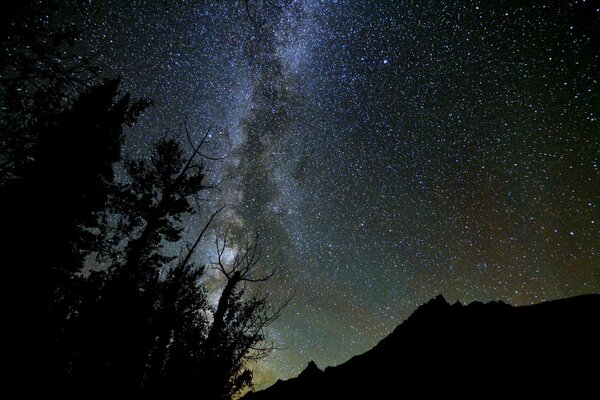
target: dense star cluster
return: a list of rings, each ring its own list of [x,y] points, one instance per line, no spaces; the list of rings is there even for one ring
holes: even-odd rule
[[[282,348],[257,366],[257,387],[297,374],[311,358],[321,366],[337,364],[373,346],[422,303],[441,292],[451,301],[499,300],[519,305],[600,291],[600,11],[593,1],[443,1],[325,1],[297,0],[290,2],[234,1],[191,1],[187,2],[107,1],[95,5],[80,45],[97,52],[105,73],[122,76],[124,86],[136,96],[153,98],[155,105],[129,135],[126,151],[143,155],[158,136],[177,131],[183,119],[196,140],[211,128],[208,155],[222,159],[210,161],[211,180],[221,183],[207,209],[227,205],[200,255],[207,263],[214,251],[212,239],[228,225],[239,234],[261,229],[264,267],[278,272],[265,289],[281,300],[295,290],[293,301],[269,333]],[[202,228],[202,219],[187,223],[190,234]]]

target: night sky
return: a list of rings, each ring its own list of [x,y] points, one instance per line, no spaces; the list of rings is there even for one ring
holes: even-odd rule
[[[441,292],[449,301],[501,300],[517,305],[600,291],[600,3],[592,1],[307,1],[296,0],[286,7],[268,7],[262,0],[250,1],[250,19],[242,1],[113,1],[94,4],[80,46],[101,52],[98,60],[107,76],[122,75],[124,88],[137,97],[151,97],[156,104],[129,133],[125,152],[144,157],[154,140],[167,132],[175,133],[185,117],[195,139],[211,128],[207,154],[226,159],[209,162],[211,182],[223,181],[212,193],[205,214],[186,223],[190,236],[201,229],[211,209],[227,204],[198,258],[206,264],[214,252],[214,236],[230,225],[237,232],[261,231],[264,269],[277,268],[277,275],[264,288],[279,302],[296,292],[292,302],[268,333],[282,348],[256,366],[255,379],[258,388],[298,374],[311,359],[321,367],[338,364],[376,344],[422,303]]]

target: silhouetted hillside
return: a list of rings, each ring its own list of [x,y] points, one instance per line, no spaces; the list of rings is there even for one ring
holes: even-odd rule
[[[538,395],[568,391],[571,396],[578,393],[596,393],[600,370],[598,366],[600,351],[600,295],[587,295],[528,306],[515,307],[501,302],[459,304],[449,305],[441,295],[420,307],[405,321],[371,350],[336,367],[328,367],[322,372],[312,361],[298,377],[285,381],[279,381],[269,388],[246,396],[246,400],[348,398],[416,398],[451,394],[463,397],[518,396],[525,394]]]

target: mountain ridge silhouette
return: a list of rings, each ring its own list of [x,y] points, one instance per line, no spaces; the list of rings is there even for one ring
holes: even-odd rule
[[[449,304],[440,294],[421,306],[369,351],[355,356],[340,365],[322,370],[312,361],[297,377],[286,380],[278,380],[274,385],[261,391],[247,393],[244,400],[297,399],[382,398],[398,398],[417,393],[419,397],[451,394],[466,397],[488,397],[492,395],[535,395],[565,393],[595,393],[600,373],[600,294],[591,294],[523,306],[513,306],[500,301]]]

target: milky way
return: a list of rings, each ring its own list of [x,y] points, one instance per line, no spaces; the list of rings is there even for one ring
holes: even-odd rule
[[[322,367],[339,363],[373,346],[422,303],[441,292],[451,301],[498,300],[518,305],[600,291],[600,33],[600,10],[589,1],[463,2],[385,1],[296,1],[283,8],[250,1],[250,18],[243,2],[104,2],[93,7],[83,45],[100,52],[99,60],[108,75],[121,75],[127,91],[156,100],[139,125],[130,134],[125,151],[143,156],[154,139],[168,131],[174,132],[185,117],[196,139],[211,128],[210,154],[227,158],[210,163],[212,181],[223,181],[207,208],[228,204],[211,237],[230,225],[239,233],[260,229],[264,246],[263,266],[279,271],[266,288],[280,301],[295,292],[294,300],[268,333],[283,347],[256,368],[258,387],[295,375],[312,359]],[[193,235],[208,215],[190,221],[186,229]],[[212,248],[209,237],[199,260],[209,260]]]

